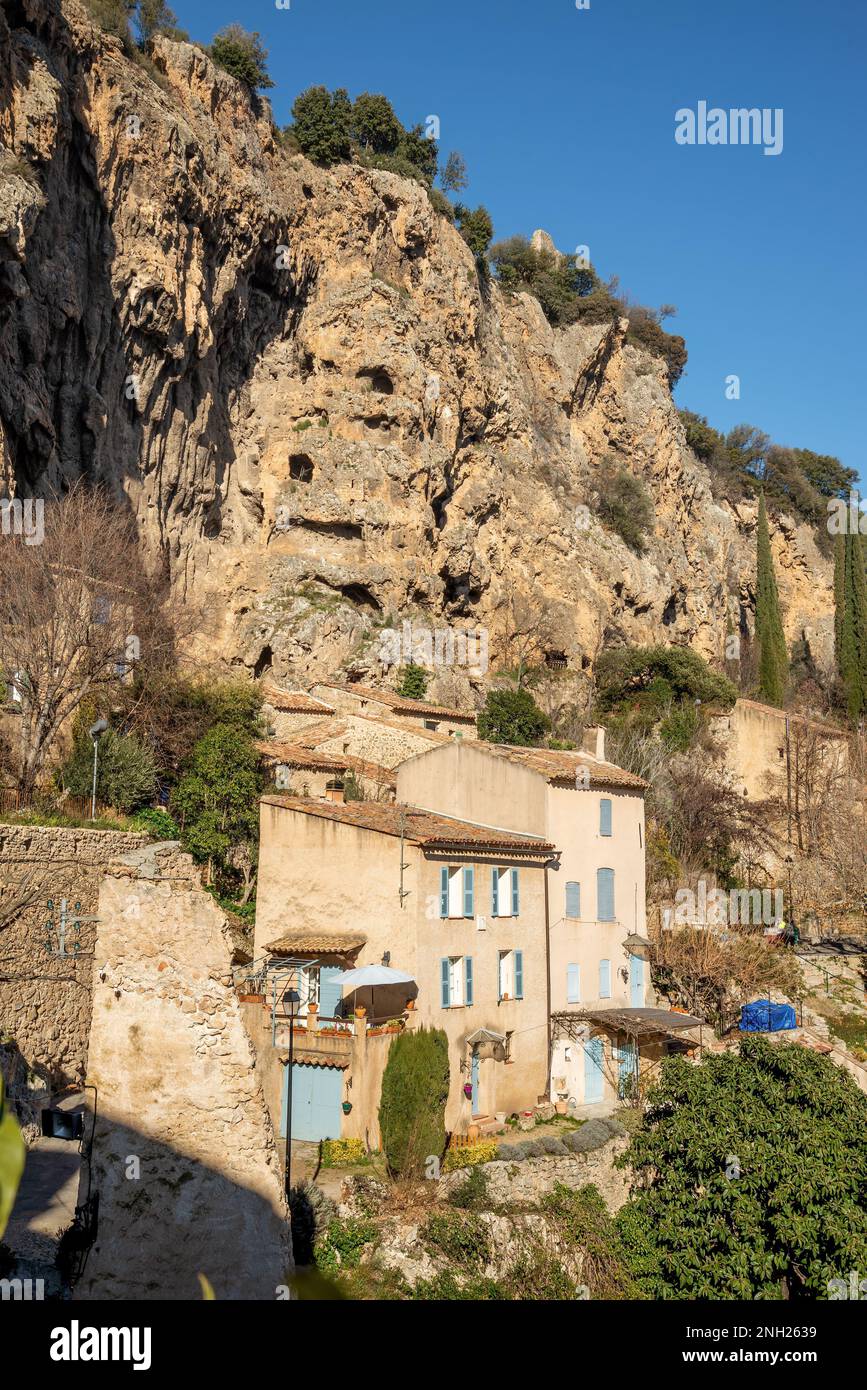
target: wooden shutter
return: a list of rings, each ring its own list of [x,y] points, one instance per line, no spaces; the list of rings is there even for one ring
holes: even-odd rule
[[[600,836],[610,837],[612,834],[612,804],[611,800],[607,798],[603,798],[600,802]]]
[[[597,872],[597,921],[615,921],[614,874],[614,870],[610,868],[599,868]]]
[[[473,967],[472,958],[466,956],[464,961],[465,975],[465,997],[464,1002],[468,1006],[473,1004]]]
[[[567,882],[566,887],[566,917],[580,919],[580,884],[576,882]]]
[[[450,1005],[450,965],[448,957],[441,960],[441,1006],[447,1009]]]
[[[440,918],[446,918],[449,916],[449,870],[447,866],[441,866],[440,907]]]
[[[464,917],[472,918],[474,915],[474,870],[473,866],[465,866],[463,870]]]
[[[523,951],[514,951],[514,979],[515,999],[523,999]]]
[[[601,960],[599,963],[599,999],[611,997],[611,966],[609,960]]]
[[[567,965],[567,1003],[580,1002],[580,966],[576,963],[571,963]]]
[[[519,872],[517,868],[511,868],[511,907],[513,916],[519,916]]]
[[[499,869],[495,867],[492,870],[492,916],[499,916]]]

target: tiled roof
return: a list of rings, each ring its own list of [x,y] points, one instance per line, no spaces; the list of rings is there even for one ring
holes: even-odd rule
[[[308,713],[320,715],[336,713],[333,707],[303,691],[286,691],[276,686],[267,684],[263,691],[266,702],[273,708],[288,713]]]
[[[616,786],[643,791],[648,784],[638,776],[613,764],[599,761],[583,750],[560,750],[480,743],[472,745],[512,762],[529,768],[546,776],[549,782],[575,784],[577,769],[587,767],[591,786]]]
[[[427,848],[442,846],[464,846],[482,849],[501,849],[533,855],[547,855],[555,848],[552,844],[537,838],[499,830],[405,806],[370,802],[333,803],[272,793],[262,798],[263,803],[393,836],[403,835],[408,842]]]
[[[287,932],[277,940],[267,943],[266,949],[269,953],[279,955],[290,955],[297,952],[305,954],[314,953],[348,954],[366,944],[367,938],[363,933],[349,933],[331,932],[309,928],[296,928]]]
[[[324,688],[339,690],[353,694],[364,700],[372,700],[384,704],[399,713],[415,714],[474,723],[476,718],[475,712],[436,705],[423,701],[402,697],[392,691],[387,691],[352,683],[320,682]]]
[[[844,739],[848,737],[847,731],[826,721],[813,718],[741,697],[736,704],[782,721],[789,720],[789,722],[812,730],[828,737]],[[727,710],[726,714],[731,715],[734,710]]]
[[[396,786],[392,772],[385,767],[348,754],[324,753],[314,748],[309,748],[297,743],[281,743],[273,741],[254,740],[254,746],[267,761],[302,770],[317,770],[327,772],[340,773],[351,770],[390,787]]]

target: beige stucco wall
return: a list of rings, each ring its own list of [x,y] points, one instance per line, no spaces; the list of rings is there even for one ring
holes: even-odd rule
[[[560,868],[548,870],[551,947],[552,1010],[567,1008],[567,965],[574,962],[580,966],[582,1006],[629,1004],[629,985],[620,978],[620,968],[628,968],[628,956],[622,944],[628,932],[644,933],[646,925],[644,800],[641,795],[605,787],[585,789],[550,785],[544,776],[485,750],[480,743],[442,746],[407,761],[398,771],[398,800],[508,830],[540,835],[561,851]],[[616,923],[597,921],[596,891],[597,869],[606,867],[614,869]],[[581,887],[581,920],[566,919],[566,882],[578,882]],[[611,961],[611,998],[599,1001],[599,961]],[[604,796],[612,801],[612,836],[600,836],[600,803]],[[645,1001],[650,973],[645,965]]]
[[[404,845],[404,888],[408,893],[403,909],[399,902],[401,840],[263,802],[261,812],[260,865],[254,952],[259,959],[268,943],[293,927],[365,933],[368,941],[358,954],[357,964],[378,963],[389,950],[392,967],[412,973],[418,984],[417,1008],[421,1024],[443,1028],[449,1039],[452,1083],[446,1118],[448,1129],[465,1129],[471,1121],[471,1106],[460,1090],[470,1074],[460,1066],[468,1061],[467,1036],[480,1027],[513,1034],[512,1062],[483,1061],[480,1068],[480,1106],[482,1113],[508,1112],[533,1103],[546,1090],[547,1024],[543,870],[535,864],[520,861],[520,918],[490,917],[491,865],[511,862],[475,855],[438,860],[424,855],[416,846]],[[476,914],[485,917],[485,930],[479,930],[476,920],[439,918],[440,863],[476,865]],[[469,956],[473,959],[474,1004],[443,1009],[440,1002],[440,962],[445,956]],[[517,949],[524,951],[524,1000],[498,1002],[498,951]]]
[[[197,1273],[208,1276],[218,1299],[273,1299],[291,1267],[287,1218],[274,1137],[230,969],[232,943],[223,914],[202,886],[190,859],[169,846],[151,845],[122,857],[101,885],[94,971],[88,1083],[96,1087],[97,1103],[91,1179],[100,1196],[100,1231],[75,1296],[86,1299],[201,1299]]]
[[[772,795],[785,796],[786,784],[786,716],[784,711],[773,710],[750,701],[739,700],[729,713],[713,719],[713,729],[725,746],[726,762],[738,790],[752,800],[762,800]],[[847,739],[823,732],[816,723],[805,725],[794,716],[791,721],[790,746],[793,739],[817,738],[827,749],[827,756],[843,770],[848,763]]]

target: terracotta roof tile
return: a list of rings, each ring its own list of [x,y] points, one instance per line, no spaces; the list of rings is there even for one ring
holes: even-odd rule
[[[336,712],[332,706],[303,691],[286,691],[276,686],[269,684],[264,686],[263,692],[266,703],[275,709],[285,712],[295,713],[328,714],[332,715]]]
[[[399,713],[416,714],[475,723],[476,717],[475,712],[442,706],[400,696],[393,691],[382,690],[354,683],[320,682],[324,688],[339,690],[353,694],[364,700],[373,700],[386,705]]]
[[[309,928],[297,928],[290,930],[276,940],[268,943],[265,948],[270,954],[290,955],[294,952],[307,953],[327,953],[348,954],[366,944],[367,938],[363,933],[351,933],[331,932]]]
[[[268,762],[281,764],[298,769],[311,770],[339,773],[350,770],[393,788],[396,784],[392,771],[380,765],[349,754],[324,753],[315,748],[310,748],[298,743],[282,743],[274,741],[254,740],[254,746]]]
[[[648,783],[636,775],[611,763],[599,761],[583,750],[560,750],[480,743],[472,745],[545,775],[550,782],[568,782],[574,784],[577,770],[583,766],[588,769],[591,786],[617,786],[644,791]]]
[[[334,803],[276,794],[263,796],[262,803],[392,836],[400,836],[402,829],[406,840],[421,847],[460,846],[507,850],[547,856],[554,849],[553,845],[538,838],[500,830],[405,806],[375,802]]]

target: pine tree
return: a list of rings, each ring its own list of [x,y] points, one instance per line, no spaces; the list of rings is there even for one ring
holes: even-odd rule
[[[768,703],[779,706],[783,704],[788,681],[788,660],[770,542],[764,496],[760,495],[757,534],[757,566],[755,630],[759,653],[759,696]]]

